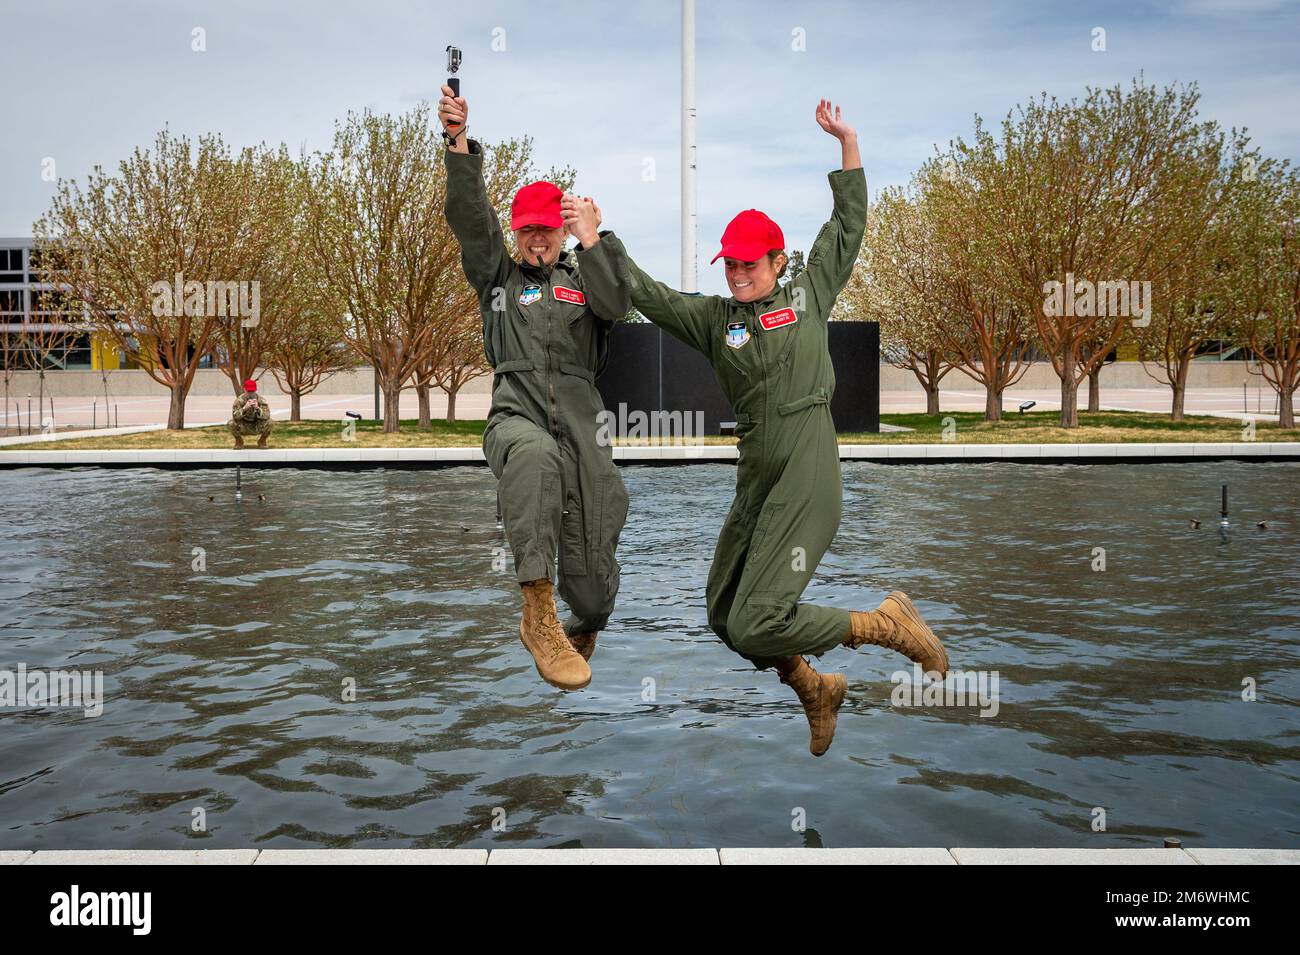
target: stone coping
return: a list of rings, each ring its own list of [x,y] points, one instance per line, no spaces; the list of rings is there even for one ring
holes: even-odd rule
[[[369,448],[271,449],[48,450],[0,451],[0,468],[37,467],[115,467],[204,468],[235,465],[261,467],[369,469],[383,467],[437,467],[487,464],[479,447],[437,448]],[[1193,460],[1300,461],[1300,442],[1194,443],[1160,443],[1030,444],[980,444],[840,445],[840,460],[900,464],[991,462],[1059,464],[1134,463],[1180,462]],[[617,447],[612,450],[615,461],[627,464],[670,465],[735,462],[739,454],[734,446],[704,446],[670,447]]]

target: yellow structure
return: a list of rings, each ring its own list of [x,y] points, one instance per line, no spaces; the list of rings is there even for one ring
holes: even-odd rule
[[[121,353],[112,339],[97,332],[92,332],[90,338],[91,368],[97,370],[115,370],[121,367]]]

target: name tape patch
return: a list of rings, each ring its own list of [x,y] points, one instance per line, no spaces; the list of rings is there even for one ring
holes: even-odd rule
[[[561,286],[553,286],[553,292],[554,296],[557,300],[579,305],[585,305],[585,295],[580,291]]]
[[[763,330],[772,330],[798,322],[798,317],[793,308],[787,307],[782,309],[761,315],[757,318]]]

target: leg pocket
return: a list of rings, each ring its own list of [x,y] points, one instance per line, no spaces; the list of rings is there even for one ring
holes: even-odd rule
[[[566,490],[561,521],[562,548],[561,553],[561,572],[566,575],[583,576],[587,574],[587,544],[584,529],[584,516],[582,503],[575,490],[571,487]]]
[[[762,562],[764,557],[763,546],[774,522],[779,520],[786,507],[786,503],[769,500],[763,508],[755,525],[750,541],[746,562],[746,567],[751,567]]]
[[[616,589],[620,570],[615,557],[618,541],[626,521],[629,505],[629,497],[617,468],[613,467],[600,479],[600,490],[593,528],[596,538],[593,543],[595,552],[599,554],[601,563],[600,570]]]
[[[615,468],[602,477],[600,499],[597,515],[596,527],[598,536],[597,544],[604,545],[616,542],[626,521],[630,500],[620,475]]]

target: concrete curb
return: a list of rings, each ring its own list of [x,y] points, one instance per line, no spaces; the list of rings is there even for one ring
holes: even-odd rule
[[[29,865],[250,865],[256,861],[259,850],[249,849],[217,850],[73,850],[37,851],[20,864]]]
[[[957,865],[949,849],[939,848],[793,848],[748,848],[719,850],[720,864],[726,865]]]
[[[1300,865],[1300,850],[1215,848],[1175,849],[1143,848],[1088,849],[1072,848],[867,848],[818,849],[790,848],[652,849],[642,848],[514,849],[341,849],[114,850],[0,851],[0,865],[305,865],[401,864],[406,865],[560,864],[581,865],[619,864],[640,865],[852,864],[869,865],[927,864],[950,865],[1196,865],[1201,864]]]
[[[311,469],[430,468],[487,464],[481,448],[403,448],[243,449],[0,451],[0,469],[28,467],[204,468],[238,466]],[[990,463],[1079,464],[1185,462],[1191,460],[1300,461],[1300,442],[1208,443],[1165,443],[1141,444],[1074,444],[984,445],[939,444],[885,445],[840,445],[840,460],[896,464]],[[739,455],[735,446],[686,446],[678,447],[614,447],[613,460],[626,464],[675,465],[702,463],[734,463]]]
[[[645,848],[613,849],[509,849],[491,850],[488,860],[489,865],[586,865],[609,864],[651,865],[719,865],[718,849],[649,849]]]
[[[1195,848],[1184,850],[1201,865],[1279,865],[1300,864],[1300,853],[1294,850],[1258,849]]]
[[[488,850],[471,849],[396,849],[345,850],[283,849],[259,851],[255,865],[315,865],[319,864],[342,865],[371,864],[394,865],[483,865],[488,863]]]
[[[23,435],[0,437],[0,447],[32,443],[55,443],[60,441],[117,436],[164,430],[166,426],[161,424],[125,426],[114,428],[88,429],[44,434]]]
[[[1070,849],[1022,848],[1018,849],[955,848],[950,851],[959,865],[1041,865],[1045,864],[1064,865],[1197,865],[1197,861],[1183,850],[1156,848]]]

